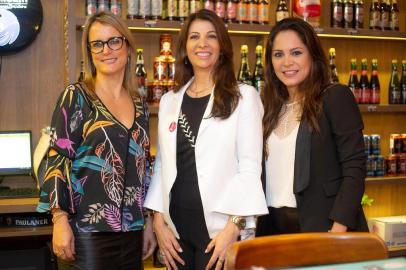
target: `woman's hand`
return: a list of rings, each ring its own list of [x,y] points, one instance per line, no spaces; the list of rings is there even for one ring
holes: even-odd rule
[[[75,260],[74,254],[75,256],[74,236],[70,224],[69,224],[67,216],[63,216],[56,221],[53,226],[53,236],[52,241],[53,247],[53,251],[56,256],[61,259],[71,261]]]
[[[177,268],[175,260],[183,265],[186,264],[179,255],[178,252],[183,252],[174,234],[171,229],[167,226],[161,213],[155,213],[153,220],[153,225],[162,257],[165,264],[168,270],[174,269],[177,270]]]
[[[143,260],[147,259],[150,255],[151,256],[155,249],[157,244],[156,238],[153,231],[153,225],[152,216],[148,216],[145,220],[145,228],[143,234]]]
[[[331,232],[346,232],[347,230],[347,226],[344,225],[337,222],[334,222],[332,227],[330,231]]]
[[[214,248],[213,254],[209,261],[207,267],[206,265],[206,270],[212,269],[215,264],[215,270],[219,270],[222,269],[225,259],[227,248],[237,241],[239,234],[240,236],[240,231],[236,225],[232,223],[230,219],[227,223],[224,229],[214,238],[212,240],[208,245],[205,252],[208,253]]]

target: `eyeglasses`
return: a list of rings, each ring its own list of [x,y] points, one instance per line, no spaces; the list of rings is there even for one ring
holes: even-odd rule
[[[97,54],[101,53],[104,49],[104,45],[107,44],[108,48],[109,48],[114,51],[119,50],[122,48],[125,38],[126,37],[113,37],[105,41],[98,40],[89,42],[88,46],[91,52]]]

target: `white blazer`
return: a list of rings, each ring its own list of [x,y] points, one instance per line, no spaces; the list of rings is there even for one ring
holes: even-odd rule
[[[243,84],[239,86],[241,95],[238,105],[234,112],[225,120],[209,117],[212,109],[214,97],[212,93],[199,128],[195,146],[195,156],[199,187],[206,224],[210,238],[214,238],[225,226],[230,215],[251,216],[267,214],[268,210],[261,182],[262,140],[262,125],[263,107],[259,95],[253,87]],[[177,175],[176,160],[177,122],[184,94],[189,85],[193,81],[193,77],[186,85],[177,92],[170,91],[161,98],[158,117],[158,151],[154,168],[154,174],[145,201],[144,207],[163,213],[166,222],[179,239],[179,236],[169,214],[170,192]]]

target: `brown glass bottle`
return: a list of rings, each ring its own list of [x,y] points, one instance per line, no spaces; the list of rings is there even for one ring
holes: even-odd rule
[[[359,85],[360,85],[361,93],[361,102],[359,103],[365,104],[369,104],[370,102],[370,95],[371,97],[368,78],[367,71],[367,59],[365,58],[364,57],[361,61],[361,75]]]
[[[356,59],[351,59],[351,70],[348,86],[350,88],[354,95],[355,99],[357,103],[360,103],[361,99],[361,93],[358,80],[357,73]]]
[[[247,14],[248,6],[245,0],[239,0],[239,1],[237,5],[237,12],[236,19],[239,24],[245,23],[247,19]]]
[[[380,29],[383,30],[390,30],[389,22],[390,10],[390,5],[387,0],[383,0],[380,6]]]
[[[342,0],[334,0],[332,1],[331,2],[331,27],[339,28],[343,27],[343,4]]]
[[[400,89],[400,85],[398,76],[397,71],[397,61],[398,60],[394,59],[392,61],[392,70],[389,85],[388,89],[389,95],[389,104],[399,104],[400,102],[400,96],[401,94]]]
[[[258,0],[249,0],[248,3],[248,22],[251,24],[258,23]]]
[[[372,68],[370,82],[371,99],[370,102],[372,104],[379,104],[380,102],[380,84],[378,74],[378,63],[377,59],[372,59]]]
[[[138,49],[136,50],[137,54],[136,67],[136,71],[135,71],[137,79],[138,85],[138,91],[141,97],[145,100],[147,99],[148,92],[147,87],[147,74],[144,66],[143,49]]]
[[[377,0],[373,0],[371,3],[369,17],[369,28],[372,29],[378,29],[379,25],[380,18],[380,14],[379,1]]]
[[[82,59],[80,62],[80,71],[78,79],[78,82],[83,82],[85,78],[84,63],[84,62]]]
[[[215,0],[215,12],[217,16],[223,20],[225,20],[226,12],[226,4],[225,0]]]
[[[238,0],[227,0],[226,15],[226,20],[228,23],[232,23],[236,22],[237,8]]]
[[[392,0],[390,11],[390,15],[389,19],[390,29],[398,31],[399,29],[399,11],[398,7],[397,0]]]
[[[401,95],[401,99],[400,103],[405,104],[406,104],[406,60],[402,60],[402,69],[400,85]],[[406,145],[403,147],[406,148]]]

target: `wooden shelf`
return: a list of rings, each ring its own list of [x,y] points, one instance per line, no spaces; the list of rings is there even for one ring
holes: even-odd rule
[[[316,28],[315,30],[318,34],[318,36],[325,38],[334,38],[365,39],[406,41],[406,32],[392,31],[385,31],[365,29],[348,29],[324,27],[326,28]],[[126,20],[129,30],[151,32],[179,32],[183,22],[178,21],[152,20],[135,19],[133,20]],[[272,27],[271,25],[245,24],[232,23],[226,25],[230,34],[255,35],[268,35]],[[86,19],[82,17],[83,18],[76,18],[76,25],[78,29],[82,28]]]
[[[25,213],[36,212],[36,209],[39,198],[18,198],[14,199],[0,199],[0,214],[17,213]]]
[[[398,183],[402,181],[405,181],[406,184],[406,176],[395,176],[391,177],[387,176],[385,177],[367,177],[366,180],[368,182],[372,182],[381,183],[385,182],[386,183],[390,182],[394,183]]]
[[[397,112],[406,113],[406,104],[394,104],[388,105],[368,104],[360,104],[359,107],[361,112],[370,113],[375,113],[373,112],[382,113],[393,113]]]
[[[399,257],[406,256],[406,246],[403,246],[399,247],[389,247],[388,249],[389,253],[389,257]]]
[[[1,238],[10,237],[18,237],[37,236],[52,235],[52,231],[53,227],[51,226],[42,226],[38,227],[17,227],[19,228],[13,227],[0,227],[0,234]]]

